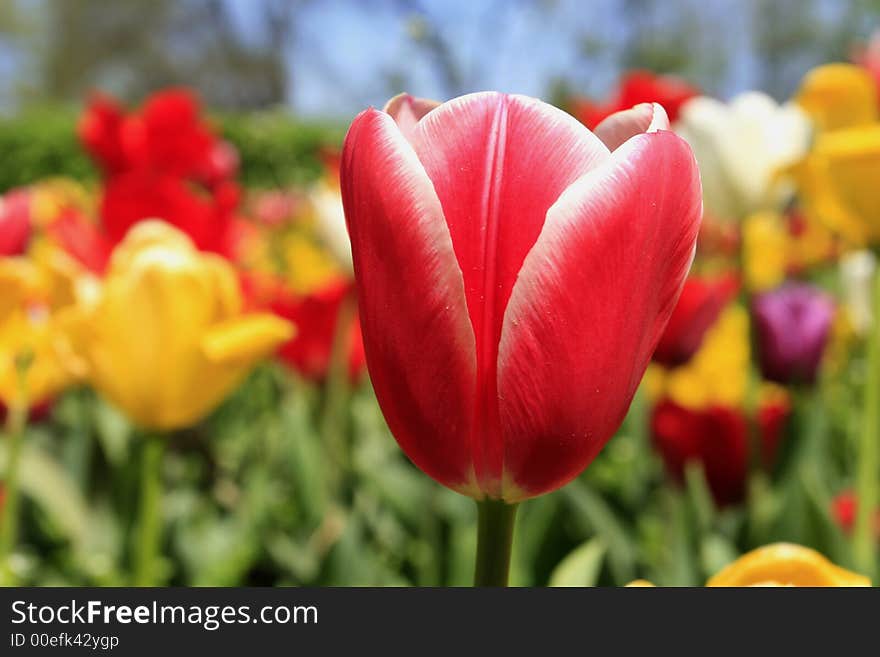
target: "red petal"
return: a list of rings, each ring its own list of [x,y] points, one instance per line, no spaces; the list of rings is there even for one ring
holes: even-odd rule
[[[31,235],[31,192],[25,188],[11,189],[4,195],[0,197],[0,257],[21,255],[26,252]]]
[[[737,293],[739,288],[739,281],[734,275],[726,274],[714,279],[708,279],[692,276],[685,282],[677,304],[661,337],[653,356],[654,361],[668,367],[674,367],[682,365],[691,359],[701,346],[706,333],[715,322],[721,312]]]
[[[463,281],[439,200],[417,156],[389,115],[370,109],[357,116],[345,140],[341,173],[342,194],[351,240],[365,350],[374,388],[389,427],[405,452],[426,473],[453,489],[475,495],[469,444],[475,394],[475,360],[474,337],[468,318]]]
[[[577,475],[595,456],[619,425],[678,297],[693,255],[701,215],[700,182],[694,157],[685,142],[668,131],[634,137],[612,154],[611,160],[570,187],[548,213],[544,230],[526,259],[505,314],[498,369],[501,422],[505,443],[504,465],[507,500],[552,491]]]
[[[469,312],[476,342],[478,394],[474,430],[474,467],[483,491],[493,495],[499,491],[503,451],[497,416],[496,364],[503,314],[522,263],[540,233],[547,211],[566,187],[610,155],[604,145],[570,115],[534,99],[488,92],[464,96],[439,106],[419,121],[411,137],[416,152],[437,192],[463,276]]]

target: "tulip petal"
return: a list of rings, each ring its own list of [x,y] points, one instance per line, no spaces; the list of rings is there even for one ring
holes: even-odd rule
[[[440,105],[438,101],[410,96],[406,93],[401,93],[390,99],[382,110],[393,118],[406,138],[410,140],[418,122],[431,111]]]
[[[464,96],[445,103],[425,116],[413,132],[412,143],[439,197],[461,270],[476,343],[477,365],[477,405],[473,431],[475,472],[484,492],[498,493],[503,453],[497,417],[496,362],[503,314],[522,262],[540,233],[548,209],[571,183],[609,157],[608,148],[573,117],[551,106],[531,98],[488,92]]]
[[[260,313],[233,318],[211,327],[202,339],[202,349],[209,361],[216,364],[242,364],[249,365],[270,355],[280,344],[293,337],[295,330],[292,324],[270,313]]]
[[[706,583],[710,587],[779,586],[820,587],[871,587],[869,578],[836,566],[815,550],[799,545],[787,543],[775,543],[758,548],[742,556],[724,568]]]
[[[351,238],[366,356],[376,395],[392,433],[408,456],[428,474],[449,487],[475,495],[469,441],[475,386],[475,358],[474,335],[468,320],[463,279],[438,197],[414,151],[388,114],[368,109],[356,118],[346,138],[341,171],[342,196]]]
[[[602,140],[611,151],[615,150],[626,141],[637,134],[669,129],[669,120],[665,110],[662,106],[656,103],[641,103],[630,109],[617,112],[604,119],[594,130],[594,134]]]
[[[513,501],[551,490],[573,478],[593,459],[620,424],[677,299],[691,261],[701,215],[699,174],[692,153],[684,141],[668,131],[634,137],[612,154],[611,160],[574,183],[548,212],[544,229],[523,265],[504,318],[498,367],[501,424],[505,442],[504,465],[504,500]]]

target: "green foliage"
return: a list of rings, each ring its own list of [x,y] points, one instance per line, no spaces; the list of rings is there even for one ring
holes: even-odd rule
[[[345,131],[342,125],[300,122],[280,112],[220,116],[215,119],[218,129],[239,151],[241,159],[241,183],[253,187],[275,187],[311,181],[322,171],[321,150],[340,146]],[[78,141],[75,128],[76,114],[72,112],[40,110],[16,117],[0,119],[0,192],[50,177],[64,176],[86,181],[96,178],[98,173]]]
[[[434,483],[407,460],[388,431],[369,384],[336,389],[337,401],[328,405],[328,387],[305,383],[277,364],[260,368],[206,423],[169,436],[161,471],[163,540],[158,584],[188,585],[469,585],[473,577],[477,507],[469,500]],[[561,490],[523,503],[518,515],[511,570],[512,585],[620,585],[641,577],[660,585],[699,585],[743,552],[775,540],[793,541],[819,549],[836,563],[852,567],[850,544],[830,516],[831,497],[851,470],[852,441],[845,417],[829,413],[835,390],[829,385],[809,395],[796,395],[787,452],[775,472],[755,471],[744,504],[718,508],[698,464],[690,467],[681,487],[668,480],[646,436],[647,405],[639,394],[622,428],[586,472]],[[23,532],[13,561],[19,584],[127,585],[131,580],[138,504],[139,462],[144,440],[123,417],[88,390],[73,390],[58,400],[50,420],[29,427],[23,465]]]
[[[0,191],[28,184],[48,177],[67,176],[80,180],[87,180],[94,178],[96,174],[86,153],[81,149],[76,136],[74,114],[51,111],[35,111],[24,116],[0,120]]]

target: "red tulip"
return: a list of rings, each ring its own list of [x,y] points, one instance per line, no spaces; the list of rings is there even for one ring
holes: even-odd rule
[[[844,490],[837,495],[832,501],[832,514],[835,520],[844,532],[849,533],[853,531],[855,524],[856,516],[858,509],[858,499],[854,491],[850,490]],[[876,508],[874,521],[875,527],[875,534],[880,540],[880,508]]]
[[[121,106],[110,96],[100,93],[94,93],[77,126],[79,139],[92,157],[103,170],[105,174],[111,174],[122,170],[129,165],[120,140],[120,130],[125,117]]]
[[[568,114],[531,98],[488,92],[464,96],[440,105],[421,118],[407,139],[388,114],[369,108],[354,120],[345,141],[341,171],[342,193],[351,241],[367,363],[379,403],[396,439],[415,464],[442,484],[465,494],[514,502],[558,488],[584,470],[620,424],[677,299],[692,257],[701,213],[700,182],[692,154],[685,142],[669,131],[660,111],[627,114],[632,137],[614,152]]]
[[[599,103],[584,99],[578,99],[573,104],[573,113],[589,128],[594,128],[610,115],[642,103],[658,103],[665,109],[671,122],[677,120],[680,109],[685,102],[699,94],[699,90],[676,77],[667,75],[659,75],[646,71],[631,71],[622,78],[618,88],[607,101]]]
[[[740,501],[744,495],[750,455],[749,434],[750,430],[747,418],[741,410],[719,406],[701,410],[688,409],[666,399],[654,408],[651,419],[652,439],[671,475],[679,481],[683,480],[686,463],[691,462],[701,463],[708,484],[717,502],[723,505]],[[789,409],[787,403],[777,401],[761,406],[757,417],[760,455],[765,466],[770,468],[775,461]]]
[[[204,162],[200,163],[197,174],[197,178],[209,187],[213,187],[233,179],[237,175],[240,163],[238,150],[230,143],[219,139],[211,147]]]
[[[684,286],[681,295],[658,345],[653,357],[655,361],[669,367],[679,366],[687,362],[698,350],[708,329],[714,324],[721,311],[736,294],[739,286],[738,280],[732,276],[728,275],[713,279],[689,277]]]
[[[352,296],[352,283],[348,280],[341,278],[332,281],[321,288],[305,295],[296,294],[277,279],[245,274],[241,280],[245,297],[252,308],[269,311],[292,322],[296,328],[296,335],[279,349],[278,356],[286,364],[309,380],[323,381],[328,375],[341,310],[346,299]],[[358,317],[352,316],[347,331],[345,348],[349,379],[353,382],[358,380],[365,366],[364,350]]]
[[[210,160],[215,144],[215,136],[201,120],[199,102],[189,90],[172,88],[153,94],[145,103],[140,113],[127,116],[121,128],[120,136],[123,149],[132,167],[149,167],[166,173],[189,177],[198,177]]]
[[[25,189],[13,189],[0,198],[0,257],[20,255],[26,251],[31,235],[31,229],[30,192]]]
[[[238,192],[234,184],[228,183],[214,191],[213,195],[198,192],[176,176],[142,169],[125,172],[112,177],[106,182],[100,208],[102,226],[113,244],[120,242],[132,225],[146,219],[159,218],[175,226],[190,236],[199,249],[227,255],[229,251],[229,233],[231,229],[232,211],[237,203]]]

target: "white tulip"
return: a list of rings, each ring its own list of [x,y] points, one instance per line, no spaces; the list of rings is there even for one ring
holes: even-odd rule
[[[684,104],[674,130],[690,143],[699,165],[703,185],[704,205],[709,214],[719,219],[738,220],[757,210],[772,209],[782,201],[788,191],[778,184],[776,174],[779,169],[795,162],[806,154],[811,134],[811,124],[807,115],[797,106],[791,103],[781,105],[765,94],[758,92],[746,92],[726,103],[707,97],[697,97]]]
[[[311,189],[309,197],[316,216],[316,228],[321,239],[339,263],[349,271],[353,271],[351,249],[340,192],[338,185],[332,184],[326,180],[321,180]]]
[[[872,282],[877,263],[877,259],[870,250],[863,250],[850,253],[841,258],[839,266],[845,306],[854,331],[860,335],[865,335],[871,328],[873,319],[872,304]]]

